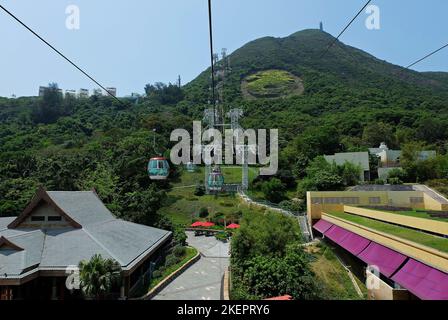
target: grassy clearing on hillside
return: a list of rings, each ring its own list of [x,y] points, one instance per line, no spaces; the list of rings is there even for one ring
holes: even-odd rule
[[[242,91],[245,96],[249,98],[276,98],[294,95],[300,95],[305,91],[301,79],[286,71],[280,70],[265,70],[246,77],[242,83]]]
[[[306,249],[317,259],[311,264],[312,269],[316,275],[324,284],[325,295],[330,299],[335,300],[361,300],[347,272],[330,248],[322,242],[318,245],[311,246]],[[362,282],[357,280],[357,283],[363,293],[365,299],[367,296],[367,290],[365,286]]]
[[[363,217],[340,212],[331,212],[329,214],[342,219],[365,226],[366,227],[370,228],[399,237],[437,250],[448,253],[448,239],[432,235],[422,232],[404,227],[398,226],[384,222],[382,222]]]
[[[195,173],[191,173],[184,170],[182,171],[181,176],[179,180],[172,183],[173,188],[177,188],[185,186],[191,186],[199,183],[203,185],[205,177],[205,167],[198,167]],[[237,166],[222,166],[221,169],[225,179],[225,183],[234,184],[241,183],[242,179],[242,168]],[[249,167],[249,182],[254,180],[258,175],[258,169]]]
[[[194,195],[196,185],[204,183],[204,168],[200,167],[195,173],[182,172],[180,180],[173,184],[173,188],[168,192],[166,200],[159,212],[168,217],[175,223],[183,225],[190,225],[194,216],[196,218],[201,208],[207,208],[211,216],[218,212],[223,214],[234,213],[240,210],[243,212],[249,209],[247,206],[241,203],[236,195],[223,194],[218,196],[214,195],[206,195],[199,197]],[[226,183],[241,183],[241,168],[237,167],[222,167],[222,171],[224,175]],[[252,181],[257,175],[257,170],[250,167],[249,174],[249,180]]]

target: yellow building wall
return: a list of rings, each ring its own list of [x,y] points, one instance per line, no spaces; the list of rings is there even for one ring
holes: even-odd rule
[[[448,205],[446,204],[442,204],[428,195],[426,194],[424,194],[425,209],[430,210],[439,211],[443,211],[448,210]]]
[[[314,204],[312,199],[339,198],[359,198],[359,204],[349,204],[352,206],[384,206],[388,205],[398,207],[420,208],[425,209],[425,203],[423,202],[419,204],[411,204],[410,198],[416,198],[420,197],[423,198],[423,192],[419,191],[327,191],[323,192],[307,192],[307,196],[308,212],[313,220],[320,218],[321,210],[328,211],[336,210],[333,208],[341,208],[334,204],[328,204],[324,203],[320,204]],[[370,203],[370,198],[379,198],[379,203]]]
[[[366,270],[366,284],[368,291],[368,300],[409,300],[410,296],[408,290],[401,290],[395,289],[390,286],[385,282],[375,275],[368,270]]]
[[[407,207],[419,209],[425,209],[425,202],[415,204],[410,201],[411,198],[424,198],[424,193],[421,191],[388,191],[388,205],[398,207]]]

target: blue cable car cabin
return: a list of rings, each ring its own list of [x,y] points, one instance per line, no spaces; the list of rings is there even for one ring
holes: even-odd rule
[[[193,162],[188,162],[186,166],[187,172],[192,173],[196,172],[197,167],[196,166]]]
[[[214,168],[208,177],[208,187],[210,191],[219,192],[221,192],[223,188],[224,184],[224,177],[219,168]]]
[[[165,180],[167,179],[169,175],[169,171],[170,167],[168,162],[166,158],[162,157],[154,157],[156,158],[151,158],[148,164],[148,173],[150,177],[151,180]]]

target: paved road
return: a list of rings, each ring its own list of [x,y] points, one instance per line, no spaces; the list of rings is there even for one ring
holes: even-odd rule
[[[157,295],[152,299],[157,300],[221,300],[221,288],[223,275],[229,264],[229,243],[225,244],[217,240],[213,237],[195,237],[193,232],[187,232],[189,245],[199,250],[202,255],[201,259],[185,271]]]

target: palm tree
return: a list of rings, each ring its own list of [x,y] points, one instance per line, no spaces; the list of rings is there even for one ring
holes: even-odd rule
[[[112,259],[103,259],[100,254],[96,254],[88,261],[83,260],[79,263],[80,277],[80,282],[81,288],[85,296],[95,299],[99,299],[110,293],[114,285],[119,283],[121,276],[121,267],[119,263]]]

